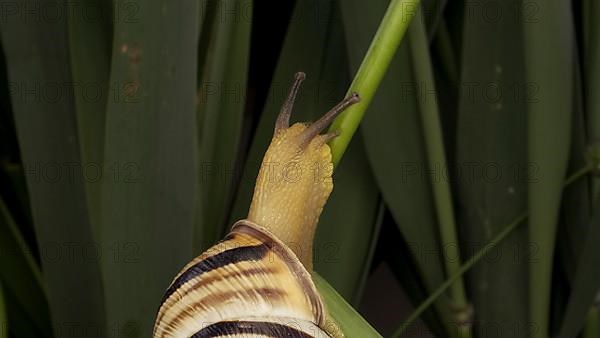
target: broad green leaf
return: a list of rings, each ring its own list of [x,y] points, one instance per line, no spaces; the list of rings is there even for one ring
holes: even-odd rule
[[[252,4],[251,0],[237,1],[226,0],[208,4],[209,9],[214,6],[213,18],[207,28],[210,32],[205,63],[199,66],[203,68],[200,76],[198,96],[199,160],[199,200],[198,213],[195,228],[194,244],[195,252],[200,252],[212,245],[221,238],[226,227],[228,209],[232,201],[234,170],[240,138],[241,126],[245,104],[249,56]]]
[[[30,251],[22,237],[15,222],[2,198],[0,198],[0,281],[2,281],[4,290],[11,290],[15,297],[25,310],[30,317],[34,325],[40,330],[44,332],[50,332],[52,327],[50,321],[50,315],[47,302],[46,295],[41,273]]]
[[[426,290],[431,291],[443,282],[444,270],[440,255],[438,237],[433,204],[430,188],[430,179],[425,169],[426,163],[425,154],[416,99],[414,94],[418,92],[414,87],[407,45],[403,43],[398,51],[362,123],[362,129],[368,158],[378,185],[385,201],[408,244],[425,285]],[[357,69],[365,53],[382,17],[386,7],[386,1],[376,1],[367,3],[359,1],[348,1],[343,3],[342,9],[349,55],[351,74]],[[444,299],[438,303],[437,309],[449,324],[449,310]],[[442,167],[435,175],[443,175]]]
[[[95,333],[102,335],[104,324],[104,303],[99,265],[96,259],[96,249],[86,203],[85,185],[77,131],[77,117],[75,112],[71,72],[69,68],[67,7],[58,1],[45,1],[42,6],[56,9],[58,20],[24,20],[19,15],[9,16],[0,23],[2,41],[7,63],[8,80],[11,85],[11,99],[19,145],[25,170],[37,240],[40,248],[43,275],[56,336],[69,330],[69,323],[87,323],[97,329]]]
[[[104,151],[105,115],[107,100],[109,99],[108,86],[112,37],[112,27],[111,2],[99,0],[87,0],[84,5],[78,2],[67,2],[68,10],[68,24],[70,60],[71,65],[79,143],[84,174],[88,209],[90,219],[96,239],[99,235],[101,203],[101,180]]]
[[[526,208],[528,174],[538,167],[530,168],[527,158],[526,139],[527,135],[526,104],[528,86],[524,75],[525,67],[523,50],[515,47],[523,44],[523,26],[520,0],[504,1],[498,10],[505,14],[504,20],[488,20],[486,16],[471,14],[464,17],[464,25],[459,106],[457,119],[455,172],[462,244],[466,254],[472,253],[499,233],[506,224]],[[522,226],[493,250],[486,259],[467,273],[469,285],[469,298],[473,303],[475,323],[474,332],[479,336],[485,336],[494,330],[511,331],[517,329],[523,332],[528,329],[527,285],[528,263],[528,246],[526,228]],[[482,6],[491,6],[498,3],[491,0],[483,2]],[[494,41],[496,48],[489,48],[490,41]]]
[[[193,1],[175,3],[158,1],[137,1],[124,0],[115,2],[115,8],[135,8],[134,17],[115,16],[110,83],[111,97],[107,104],[104,159],[106,176],[103,181],[101,242],[102,262],[109,328],[114,335],[126,337],[147,337],[151,335],[154,318],[164,291],[175,274],[192,256],[192,235],[197,181],[196,113],[195,109],[196,87],[196,53],[198,34],[198,3]]]
[[[325,279],[317,274],[313,274],[313,279],[319,292],[325,303],[328,313],[334,321],[335,321],[347,338],[377,338],[382,336],[346,302],[343,297],[339,295],[335,289],[325,281]]]
[[[554,252],[556,231],[562,191],[562,182],[565,177],[569,150],[573,100],[574,31],[572,10],[569,2],[558,0],[525,2],[524,6],[534,5],[540,8],[539,15],[533,19],[525,15],[524,33],[526,83],[536,86],[535,96],[527,98],[528,120],[528,161],[536,167],[535,177],[530,177],[528,181],[528,204],[530,213],[529,226],[529,241],[536,244],[535,251],[529,259],[529,277],[530,321],[536,325],[530,325],[530,338],[547,338],[549,334],[549,319],[552,267]]]

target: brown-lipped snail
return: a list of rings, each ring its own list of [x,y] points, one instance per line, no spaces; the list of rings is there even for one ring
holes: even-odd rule
[[[338,135],[334,132],[320,134],[343,110],[360,100],[355,93],[344,99],[314,123],[296,123],[290,126],[289,121],[296,95],[305,75],[301,72],[296,74],[288,96],[276,120],[274,134],[262,162],[256,182],[253,198],[247,218],[236,222],[227,237],[187,264],[174,279],[163,297],[155,323],[153,338],[214,337],[343,337],[344,335],[327,313],[323,302],[311,277],[313,258],[313,242],[318,219],[333,188],[331,152],[327,142]],[[292,166],[296,173],[290,180],[288,170]]]

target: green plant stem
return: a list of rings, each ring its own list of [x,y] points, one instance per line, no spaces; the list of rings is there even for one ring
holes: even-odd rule
[[[423,302],[417,308],[403,323],[393,334],[392,338],[400,337],[402,333],[406,331],[415,320],[436,301],[438,297],[442,295],[452,284],[488,253],[500,243],[520,225],[524,221],[528,218],[528,213],[525,212],[516,218],[499,233],[487,244],[470,258],[460,267],[456,273],[451,276],[433,293]],[[567,186],[588,173],[592,169],[591,165],[587,165],[570,176],[563,182],[563,188]]]
[[[422,12],[420,9],[415,16],[408,32],[416,85],[420,87],[417,93],[427,92],[431,95],[418,95],[418,103],[420,112],[428,162],[430,172],[438,172],[447,166],[438,106],[435,90],[434,76],[431,67],[431,60]],[[442,250],[444,259],[446,272],[448,276],[454,275],[459,271],[461,263],[452,198],[449,181],[440,176],[431,180],[432,187],[440,234],[444,250]],[[450,287],[450,296],[453,308],[455,309],[458,332],[460,337],[466,338],[471,336],[469,306],[462,278],[457,278]]]
[[[391,0],[385,15],[347,93],[357,92],[362,100],[348,109],[337,118],[330,127],[330,131],[338,131],[342,133],[330,142],[333,165],[337,166],[358,127],[363,116],[383,78],[396,51],[418,7],[420,0]]]

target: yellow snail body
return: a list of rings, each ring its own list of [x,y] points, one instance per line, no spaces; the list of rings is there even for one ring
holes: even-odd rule
[[[304,74],[297,73],[288,97],[277,119],[273,138],[264,156],[258,176],[248,217],[235,223],[230,232],[223,240],[187,264],[175,278],[164,295],[156,320],[153,334],[154,338],[213,337],[344,337],[340,330],[327,314],[322,300],[311,278],[312,264],[312,248],[317,222],[324,206],[333,188],[331,152],[327,142],[338,133],[319,134],[341,111],[360,100],[355,93],[342,101],[317,121],[311,124],[297,123],[289,127],[289,120],[294,101]],[[295,170],[294,179],[289,179],[289,170]]]

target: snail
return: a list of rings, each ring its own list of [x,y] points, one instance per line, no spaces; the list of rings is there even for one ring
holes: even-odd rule
[[[247,218],[236,222],[224,239],[187,264],[171,283],[164,295],[156,318],[153,334],[154,338],[183,337],[344,337],[343,333],[328,315],[311,276],[313,267],[312,248],[317,222],[325,204],[333,188],[331,152],[327,142],[337,136],[337,132],[320,134],[343,110],[360,100],[356,92],[344,99],[313,124],[297,123],[290,126],[289,121],[294,102],[305,74],[300,72],[296,75],[286,100],[277,118],[272,139],[261,164]]]

